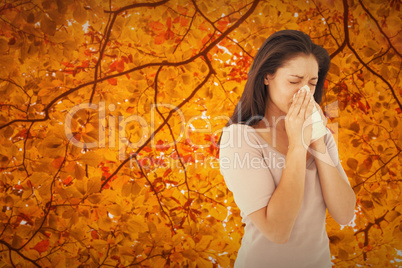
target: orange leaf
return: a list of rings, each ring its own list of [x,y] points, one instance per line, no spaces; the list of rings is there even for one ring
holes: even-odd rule
[[[180,5],[177,5],[177,9],[180,13],[184,15],[187,14],[187,9],[184,7]]]
[[[52,161],[53,168],[54,167],[57,169],[59,169],[64,160],[64,157],[59,157],[55,159]]]
[[[159,32],[165,29],[165,27],[162,23],[158,22],[151,22],[150,25],[152,29],[156,32]]]
[[[99,239],[99,236],[96,230],[92,230],[91,233],[91,237],[94,239]]]
[[[167,175],[173,171],[171,170],[173,169],[169,168],[164,172],[163,177],[169,176]]]
[[[113,78],[111,78],[107,80],[111,85],[117,85],[117,79]]]
[[[49,240],[44,240],[36,244],[33,248],[33,249],[38,251],[39,253],[46,252],[48,250],[49,246]]]
[[[173,20],[173,23],[178,23],[180,21],[180,17],[179,16],[177,17]]]
[[[166,34],[162,33],[160,34],[156,36],[155,35],[154,42],[156,44],[162,44],[164,43],[166,39],[165,40],[165,35]]]
[[[63,180],[63,184],[67,186],[70,185],[73,179],[72,176],[68,176],[67,178]]]
[[[116,70],[121,73],[122,72],[124,71],[124,62],[125,61],[121,60],[117,62],[117,66]]]
[[[111,71],[115,71],[117,67],[118,62],[116,61],[113,62],[113,63],[109,65],[110,72]]]
[[[217,28],[221,31],[224,31],[226,28],[228,24],[228,21],[224,20],[225,21],[219,21],[218,24]]]
[[[171,17],[168,17],[167,20],[167,27],[170,28],[171,28],[172,24]]]
[[[189,22],[189,20],[185,18],[181,17],[180,22],[181,26],[185,26],[183,27],[188,26]]]

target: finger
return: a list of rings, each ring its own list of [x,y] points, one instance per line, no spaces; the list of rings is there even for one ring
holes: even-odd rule
[[[312,114],[313,113],[314,101],[311,97],[310,100],[307,106],[305,113],[305,118],[309,118]]]
[[[294,113],[295,115],[299,115],[301,111],[301,109],[308,93],[304,90],[298,92],[298,97],[296,99],[295,104],[295,108]]]
[[[293,97],[293,101],[290,107],[287,115],[290,117],[291,116],[294,114],[298,115],[299,110],[301,95],[301,91],[299,91],[295,93]]]
[[[303,99],[303,103],[302,103],[300,108],[299,115],[303,116],[305,119],[305,115],[307,107],[310,102],[311,98],[311,94],[310,93],[306,93],[308,94],[305,94],[305,98]]]

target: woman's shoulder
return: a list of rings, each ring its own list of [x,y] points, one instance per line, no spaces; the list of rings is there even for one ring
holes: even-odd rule
[[[248,147],[253,148],[261,148],[261,142],[256,135],[255,129],[249,125],[239,123],[235,123],[223,128],[222,131],[220,145],[221,148],[224,148],[228,146],[236,147],[240,148],[240,147],[244,148]]]

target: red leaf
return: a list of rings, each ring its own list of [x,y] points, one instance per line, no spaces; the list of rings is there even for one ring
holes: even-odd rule
[[[164,172],[163,177],[169,176],[167,175],[173,171],[171,170],[173,169],[169,168]]]
[[[167,20],[167,27],[170,28],[171,28],[172,24],[171,17],[168,17]]]
[[[185,27],[188,26],[189,22],[189,20],[183,17],[181,17],[180,22],[181,26]]]
[[[197,222],[197,218],[190,210],[190,213],[189,214],[191,219],[195,222]]]
[[[88,49],[85,49],[84,54],[87,56],[91,56],[92,52]]]
[[[117,85],[117,79],[113,78],[111,78],[107,80],[111,85]]]
[[[208,31],[208,26],[204,23],[202,23],[199,27],[200,30],[204,31]]]
[[[178,23],[180,21],[180,17],[178,15],[173,21],[173,23]]]
[[[38,251],[39,253],[46,252],[48,250],[49,246],[49,240],[44,240],[36,244],[33,248],[33,249]]]
[[[121,60],[117,62],[117,66],[116,70],[120,73],[124,71],[124,62],[125,61]]]
[[[165,27],[162,23],[158,22],[151,22],[150,25],[153,30],[157,32],[159,32],[165,29]]]
[[[397,108],[394,110],[396,110],[399,115],[402,111],[401,108]]]
[[[67,186],[70,185],[71,185],[73,179],[72,176],[68,176],[67,178],[63,180],[63,184]]]
[[[218,26],[217,27],[220,31],[224,31],[226,29],[229,22],[225,20],[223,22],[222,20],[218,22]]]
[[[110,71],[115,71],[117,67],[117,61],[115,61],[111,64],[110,65],[109,67]]]
[[[92,230],[91,233],[91,237],[94,239],[99,239],[99,237],[98,233],[94,230]]]
[[[27,139],[27,135],[28,137],[28,139],[33,137],[32,136],[30,132],[28,136],[28,130],[26,129],[22,129],[19,133],[14,136],[12,140],[14,142],[16,142],[21,139]]]
[[[138,160],[138,164],[139,163],[141,167],[148,167],[149,166],[147,162],[147,158],[143,158],[143,159]]]
[[[189,198],[183,206],[183,208],[189,207],[193,201],[195,199]]]
[[[147,146],[142,149],[146,152],[150,152],[153,150],[149,147]]]
[[[363,162],[364,167],[368,170],[370,170],[372,166],[372,161],[371,157],[367,157],[369,158],[366,158]]]
[[[193,162],[194,164],[194,160],[191,154],[188,154],[182,157],[184,163],[186,163]]]
[[[329,82],[326,80],[324,82],[324,88],[327,89],[328,89]]]
[[[173,30],[172,32],[169,28],[165,33],[164,36],[166,40],[169,40],[173,38],[174,36]]]
[[[160,34],[156,36],[155,35],[154,42],[156,44],[162,44],[164,43],[166,39],[165,40],[165,35],[166,34],[162,33]]]
[[[129,59],[125,56],[123,56],[121,57],[122,61],[124,61],[125,63],[129,63]]]
[[[89,67],[89,60],[86,60],[82,62],[81,67],[85,67],[83,68],[88,67]]]
[[[169,180],[165,180],[165,183],[169,183],[174,185],[178,185],[178,182],[176,181]]]
[[[52,161],[53,168],[54,167],[57,169],[59,169],[64,160],[64,157],[59,157],[55,159]]]
[[[156,150],[159,151],[165,151],[169,149],[170,147],[170,145],[164,145],[164,142],[162,140],[158,140],[156,146]]]
[[[74,67],[74,65],[68,62],[62,62],[61,64],[65,65],[67,67]]]

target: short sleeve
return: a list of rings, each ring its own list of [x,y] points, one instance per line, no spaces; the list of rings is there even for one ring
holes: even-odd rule
[[[258,139],[243,127],[232,125],[224,128],[221,138],[219,154],[219,164],[221,173],[229,190],[233,193],[234,200],[239,209],[247,215],[268,205],[268,203],[275,189],[274,181],[268,166],[264,160],[262,150],[258,143]]]
[[[341,164],[339,159],[338,148],[337,148],[335,140],[331,132],[329,131],[327,131],[326,138],[326,143],[328,151],[328,153],[330,156],[333,162],[344,180],[350,185],[350,183],[346,174]]]

